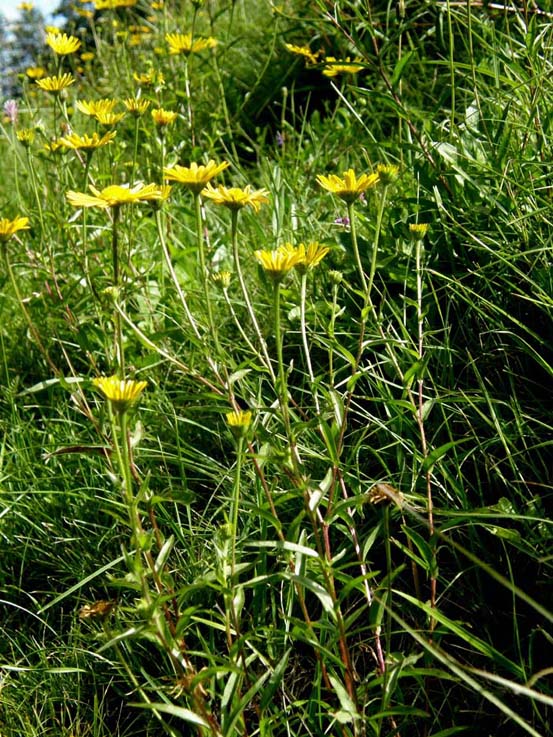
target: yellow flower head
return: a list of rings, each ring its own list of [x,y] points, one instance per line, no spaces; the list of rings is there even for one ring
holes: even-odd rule
[[[123,102],[128,112],[132,115],[136,117],[142,115],[146,112],[150,105],[150,101],[139,97],[137,98],[126,98]]]
[[[281,281],[288,272],[298,263],[299,257],[298,251],[290,244],[272,250],[259,250],[255,251],[254,255],[267,274],[276,282]]]
[[[29,147],[33,142],[35,138],[35,129],[20,129],[16,134],[18,141],[22,143],[24,146]]]
[[[296,55],[300,56],[304,58],[308,64],[317,64],[317,57],[320,52],[312,52],[308,46],[299,46],[285,42],[285,46],[288,51]]]
[[[60,35],[61,31],[58,27],[50,25],[46,25],[44,29],[46,34],[56,35]]]
[[[124,204],[162,199],[164,194],[161,189],[154,184],[145,185],[141,182],[132,186],[111,185],[100,191],[90,184],[90,189],[93,194],[89,195],[85,193],[70,191],[66,195],[69,203],[75,207],[97,207],[102,208],[117,207]]]
[[[121,121],[125,117],[125,113],[102,112],[98,112],[95,116],[96,120],[102,125],[108,126],[112,126],[116,124]]]
[[[196,163],[191,163],[189,167],[185,167],[178,165],[174,167],[164,169],[164,176],[166,180],[181,183],[196,194],[200,193],[206,186],[211,179],[224,170],[229,167],[229,162],[223,162],[217,165],[214,160],[210,160],[206,165],[199,165]]]
[[[75,82],[75,78],[70,73],[64,73],[66,74],[51,76],[36,80],[36,84],[43,90],[57,94],[68,87]]]
[[[55,34],[49,33],[46,37],[46,44],[58,55],[68,55],[76,52],[81,47],[81,41],[77,38],[73,36],[69,36],[65,33],[61,34]]]
[[[13,220],[9,220],[6,218],[0,218],[0,242],[5,242],[11,238],[18,231],[30,228],[29,224],[29,217],[17,217]]]
[[[362,70],[364,66],[360,64],[350,61],[350,57],[348,57],[344,60],[337,60],[333,57],[326,57],[324,61],[325,66],[322,73],[328,77],[334,77],[343,74],[355,74]]]
[[[304,273],[318,265],[331,249],[316,242],[312,242],[308,244],[300,243],[297,248],[297,263],[295,264],[296,268],[300,273]],[[284,248],[292,245],[290,244],[284,244]]]
[[[409,229],[412,239],[415,241],[422,241],[426,235],[429,229],[429,223],[412,223],[409,225]]]
[[[393,183],[397,178],[399,174],[399,168],[397,165],[389,164],[377,164],[376,170],[379,176],[379,181],[382,185],[387,186]]]
[[[150,86],[154,85],[160,87],[162,87],[165,83],[165,78],[162,72],[157,71],[152,68],[149,72],[140,74],[133,73],[133,77],[136,82],[142,86]]]
[[[98,10],[125,8],[133,7],[137,4],[137,0],[92,0],[97,11]]]
[[[85,149],[95,149],[106,145],[112,142],[116,135],[115,131],[106,133],[101,138],[97,132],[95,132],[90,137],[88,134],[80,135],[74,133],[60,138],[58,143],[65,147],[76,150]]]
[[[245,436],[250,425],[251,425],[252,415],[251,411],[238,410],[226,413],[226,420],[228,426],[235,438],[240,438]]]
[[[59,138],[57,139],[53,139],[44,145],[45,150],[51,153],[54,153],[61,150],[62,152],[65,148]]]
[[[212,37],[204,38],[193,38],[191,33],[186,34],[176,33],[174,34],[166,34],[166,40],[169,45],[170,54],[183,54],[187,55],[200,52],[206,49],[215,47],[218,43],[216,39]]]
[[[230,285],[232,275],[230,271],[226,270],[212,274],[212,278],[213,282],[220,286],[224,290],[228,289]]]
[[[81,61],[85,63],[86,63],[93,60],[95,56],[94,52],[83,52],[80,56]]]
[[[117,100],[106,98],[94,101],[87,101],[77,100],[76,105],[77,109],[84,114],[90,116],[95,117],[99,114],[106,113],[112,113],[117,103]]]
[[[100,390],[103,394],[110,402],[114,410],[121,413],[129,409],[140,397],[143,391],[147,385],[147,381],[137,381],[129,379],[121,379],[115,375],[108,377],[100,377],[92,380],[93,385]]]
[[[257,213],[262,205],[269,202],[268,196],[269,192],[265,189],[254,191],[251,189],[251,185],[246,185],[244,189],[234,187],[228,188],[224,186],[219,186],[215,188],[209,183],[202,193],[202,196],[208,198],[215,204],[225,206],[232,210],[238,210],[249,205]]]
[[[325,189],[338,196],[346,202],[353,202],[366,190],[375,186],[379,181],[379,173],[361,174],[358,179],[354,171],[351,167],[344,173],[342,178],[333,174],[328,176],[320,175],[317,176],[317,182]]]
[[[46,75],[46,70],[42,67],[37,66],[33,67],[26,68],[26,73],[29,78],[35,80],[40,79]]]
[[[154,123],[158,126],[162,127],[170,125],[175,121],[177,117],[177,113],[173,111],[164,110],[164,109],[159,108],[157,109],[153,109],[151,113]]]
[[[17,7],[18,10],[25,11],[32,11],[34,8],[34,3],[30,2],[21,2]]]

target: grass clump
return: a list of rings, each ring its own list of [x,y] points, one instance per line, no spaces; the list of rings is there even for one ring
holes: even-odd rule
[[[550,29],[546,9],[429,2],[362,6],[358,3],[147,2],[84,2],[80,24],[51,32],[19,99],[5,103],[0,145],[5,166],[0,192],[2,424],[0,518],[2,626],[0,726],[5,735],[314,735],[449,735],[464,732],[547,735],[551,728],[551,573],[550,250],[548,160]]]

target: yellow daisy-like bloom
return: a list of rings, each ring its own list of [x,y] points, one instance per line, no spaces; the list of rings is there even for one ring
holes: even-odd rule
[[[322,175],[317,175],[317,182],[325,189],[338,196],[346,202],[352,202],[358,198],[360,194],[370,188],[373,188],[379,181],[379,173],[361,174],[358,179],[352,167],[343,173],[343,178],[333,174],[328,176]]]
[[[243,438],[246,434],[252,420],[252,412],[250,411],[239,410],[226,413],[226,418],[227,424],[232,433],[235,438]]]
[[[112,9],[123,8],[128,8],[133,7],[137,4],[137,0],[93,0],[93,3],[97,11],[98,10]]]
[[[89,195],[85,193],[70,191],[66,195],[69,203],[75,207],[97,207],[102,208],[117,207],[126,204],[154,200],[159,200],[163,198],[164,194],[160,188],[154,184],[145,185],[141,182],[132,186],[110,185],[102,190],[98,190],[90,184],[90,189],[93,194]]]
[[[49,25],[46,25],[44,29],[46,34],[56,35],[60,35],[61,34],[61,30],[57,27]]]
[[[133,73],[134,80],[142,86],[149,86],[156,85],[160,87],[165,84],[165,78],[162,72],[151,69],[149,72],[140,74]]]
[[[231,165],[227,162],[223,162],[217,165],[214,160],[210,160],[206,165],[199,165],[196,163],[191,163],[189,167],[185,167],[178,165],[174,167],[164,169],[164,178],[169,181],[174,181],[182,184],[196,194],[200,193],[206,186],[211,179]]]
[[[228,289],[230,285],[232,275],[230,271],[226,270],[212,274],[212,278],[213,282],[220,286],[224,290]]]
[[[170,54],[183,54],[187,55],[200,52],[206,49],[215,47],[218,43],[216,39],[212,37],[202,38],[193,38],[191,34],[173,33],[175,34],[166,34],[166,40],[169,45]]]
[[[142,115],[146,112],[150,105],[150,101],[139,97],[137,98],[126,98],[123,102],[128,112],[132,115],[136,117]]]
[[[66,74],[51,76],[36,80],[36,84],[43,90],[57,94],[68,87],[75,82],[75,78],[70,73],[64,73]]]
[[[298,263],[299,255],[297,250],[290,243],[285,246],[281,246],[273,250],[257,250],[254,254],[255,257],[266,272],[274,281],[279,281]]]
[[[317,57],[320,52],[312,52],[308,46],[299,46],[285,42],[285,46],[288,51],[296,55],[300,56],[304,58],[308,64],[317,64]]]
[[[34,3],[30,2],[22,2],[17,7],[18,10],[25,11],[32,11],[34,8]]]
[[[80,40],[73,36],[69,36],[65,33],[61,34],[55,34],[49,33],[46,37],[46,44],[58,55],[68,55],[76,52],[82,45]]]
[[[59,144],[64,146],[64,147],[76,150],[83,149],[95,149],[106,145],[112,142],[116,135],[115,131],[106,133],[101,138],[97,132],[95,132],[90,137],[88,134],[80,135],[73,133],[67,136],[61,137],[59,140]]]
[[[115,99],[104,98],[96,101],[87,101],[79,100],[76,102],[76,106],[79,111],[86,115],[94,117],[101,113],[112,113],[117,103]]]
[[[397,165],[389,164],[377,164],[376,170],[379,176],[379,182],[385,186],[392,184],[397,178],[399,174],[399,168]]]
[[[362,70],[365,66],[350,61],[350,57],[348,57],[344,60],[337,60],[333,57],[326,57],[324,61],[325,67],[322,73],[326,76],[331,78],[342,74],[355,74]]]
[[[171,125],[175,121],[177,117],[177,112],[165,110],[161,108],[152,109],[151,113],[153,120],[156,125],[161,127]]]
[[[260,209],[261,205],[269,202],[268,196],[269,192],[265,189],[254,191],[251,189],[251,185],[246,185],[243,189],[235,187],[228,188],[224,186],[219,186],[215,188],[209,183],[202,193],[202,196],[208,198],[215,204],[225,206],[232,210],[238,210],[249,205],[257,213]]]
[[[429,228],[429,223],[412,223],[409,225],[409,229],[412,239],[415,241],[422,241],[428,232]]]
[[[22,143],[24,146],[29,147],[33,142],[35,138],[35,129],[20,129],[16,134],[18,141]]]
[[[85,63],[91,61],[95,58],[95,56],[94,52],[93,52],[87,51],[89,52],[84,52],[80,55],[80,59]]]
[[[65,148],[59,139],[53,139],[49,142],[44,144],[44,149],[50,153],[54,153],[60,150],[64,150]]]
[[[308,244],[300,243],[297,247],[296,251],[297,255],[297,262],[295,266],[300,273],[304,273],[318,265],[330,250],[330,248],[322,245],[317,242],[312,242]],[[292,248],[291,244],[284,244],[283,249],[289,246]]]
[[[95,116],[96,120],[102,125],[108,126],[112,126],[118,123],[125,117],[125,113],[102,112],[98,112]]]
[[[26,69],[26,74],[30,79],[35,80],[43,78],[47,74],[46,70],[43,67],[38,66],[34,67],[30,67]]]
[[[93,385],[100,390],[116,411],[121,413],[127,411],[133,404],[137,402],[147,385],[147,381],[137,381],[130,379],[121,379],[114,375],[109,377],[99,377],[92,380]]]
[[[29,217],[17,217],[12,220],[5,218],[0,219],[0,242],[5,242],[11,238],[16,232],[30,228],[29,223]]]

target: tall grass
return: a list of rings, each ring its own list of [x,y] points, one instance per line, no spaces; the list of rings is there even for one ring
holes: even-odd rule
[[[57,95],[23,79],[18,118],[6,114],[0,132],[4,179],[0,188],[1,310],[0,584],[2,607],[0,730],[3,737],[41,735],[352,735],[550,734],[551,728],[551,405],[550,148],[551,9],[530,4],[303,2],[167,2],[91,12],[80,50],[63,56],[44,46],[44,75],[71,73],[76,80]],[[114,139],[92,151],[70,148],[69,134],[113,133]],[[108,98],[123,118],[103,125],[81,105]],[[170,53],[173,32],[217,40],[189,53]],[[133,203],[123,203],[128,189],[105,193],[110,185],[137,186]],[[123,101],[130,98],[150,104],[133,116]],[[28,218],[30,228],[8,229],[17,217]],[[154,195],[141,197],[140,187],[153,184]],[[208,169],[182,173],[193,162]],[[177,113],[173,121],[152,109]]]

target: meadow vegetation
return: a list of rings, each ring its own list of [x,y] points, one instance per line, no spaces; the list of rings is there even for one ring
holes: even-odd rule
[[[0,124],[0,428],[0,737],[180,737],[448,737],[455,734],[547,737],[553,731],[552,592],[553,347],[552,212],[553,8],[549,2],[254,0],[98,0],[64,5],[57,27],[44,29],[42,49],[15,81]],[[20,33],[32,4],[22,2]]]

